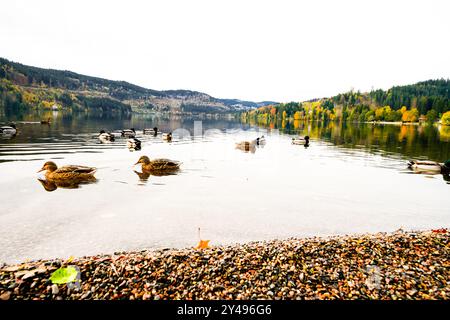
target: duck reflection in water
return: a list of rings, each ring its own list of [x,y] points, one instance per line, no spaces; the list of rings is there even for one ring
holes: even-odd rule
[[[134,170],[133,170],[138,176],[140,181],[142,182],[146,182],[149,180],[150,176],[158,176],[158,177],[162,176],[177,175],[177,172],[170,172],[146,171],[144,170],[141,172]]]
[[[49,192],[55,191],[57,188],[70,189],[77,189],[81,186],[79,185],[97,183],[97,178],[93,177],[89,179],[83,179],[61,180],[48,180],[39,178],[37,179],[41,184],[44,189]]]

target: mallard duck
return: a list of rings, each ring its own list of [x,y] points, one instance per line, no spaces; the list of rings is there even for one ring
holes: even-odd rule
[[[135,137],[136,133],[135,129],[133,128],[129,129],[126,129],[122,130],[122,136],[126,137],[131,138]]]
[[[257,139],[249,141],[243,141],[236,143],[236,147],[239,148],[248,148],[253,145],[253,146],[257,144],[258,138]]]
[[[309,138],[310,140],[309,136],[305,136],[304,138],[299,137],[295,138],[292,138],[292,144],[299,145],[308,145],[309,143]]]
[[[259,145],[264,145],[266,142],[266,140],[263,134],[262,136],[257,138],[256,140],[256,144]]]
[[[154,129],[146,128],[148,129],[143,129],[143,134],[145,134],[143,135],[148,134],[156,136],[158,131],[157,127],[152,128]]]
[[[5,135],[14,135],[18,132],[17,131],[15,124],[11,124],[8,126],[4,126],[0,127],[0,134]]]
[[[142,165],[142,171],[145,172],[157,173],[159,172],[163,173],[168,172],[174,172],[180,169],[181,162],[180,164],[180,162],[167,159],[158,159],[150,160],[149,157],[145,156],[141,156],[137,162],[136,161],[135,165],[140,164]]]
[[[121,130],[116,130],[112,132],[109,133],[112,135],[116,138],[120,138],[123,137],[123,131]]]
[[[105,132],[104,130],[101,130],[99,135],[98,137],[101,142],[111,142],[115,141],[115,136],[113,134]]]
[[[96,172],[96,168],[84,166],[72,165],[65,166],[58,168],[56,164],[51,161],[47,161],[43,166],[38,172],[46,171],[45,176],[47,180],[59,181],[68,180],[75,180],[79,181],[88,180],[95,180],[94,173]]]
[[[162,135],[162,139],[167,141],[170,142],[171,142],[172,138],[172,133],[170,132],[168,133],[163,133]]]
[[[127,146],[129,149],[140,150],[141,148],[141,141],[138,139],[133,137],[127,140]]]
[[[450,159],[444,163],[440,163],[432,161],[413,160],[409,161],[408,166],[411,169],[417,172],[434,172],[438,173],[445,172],[449,172],[450,170]]]
[[[51,118],[49,117],[48,116],[47,120],[41,120],[40,122],[41,124],[45,124],[50,125],[51,121]]]
[[[244,141],[237,143],[236,144],[236,149],[239,149],[246,152],[250,151],[253,153],[256,151],[257,139],[250,141]]]

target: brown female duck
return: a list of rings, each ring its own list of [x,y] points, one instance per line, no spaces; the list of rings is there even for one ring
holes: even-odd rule
[[[150,160],[149,157],[145,156],[141,156],[138,161],[135,165],[140,164],[142,165],[142,171],[151,172],[155,172],[156,173],[161,172],[165,173],[166,172],[174,172],[178,170],[179,170],[181,164],[180,162],[167,159],[156,159]]]
[[[45,176],[47,180],[76,180],[80,181],[85,180],[91,181],[95,180],[94,174],[96,170],[96,168],[84,166],[72,165],[65,166],[58,168],[56,164],[51,161],[47,161],[43,166],[38,172],[46,171]]]

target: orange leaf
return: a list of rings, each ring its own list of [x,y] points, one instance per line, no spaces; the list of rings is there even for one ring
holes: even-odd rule
[[[195,248],[200,249],[204,249],[209,248],[209,244],[210,240],[200,240],[200,241],[197,247]]]

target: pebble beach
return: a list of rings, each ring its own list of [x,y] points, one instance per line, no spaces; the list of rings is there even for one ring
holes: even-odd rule
[[[385,233],[315,238],[275,240],[227,246],[214,246],[204,249],[180,249],[150,250],[134,252],[117,252],[111,255],[102,255],[69,259],[42,260],[13,265],[0,265],[0,300],[30,300],[141,299],[145,300],[202,299],[291,299],[295,300],[332,299],[450,299],[449,232],[445,229],[425,231]],[[79,272],[78,285],[53,284],[50,277],[55,270],[67,266],[75,266]]]

